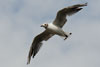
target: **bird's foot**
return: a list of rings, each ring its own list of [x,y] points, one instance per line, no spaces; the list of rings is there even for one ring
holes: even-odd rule
[[[72,33],[69,33],[69,35],[72,35]]]
[[[65,39],[64,39],[65,41],[68,37],[68,35],[65,35]]]
[[[66,36],[64,40],[68,39],[67,38]]]
[[[69,33],[69,35],[65,35],[65,39],[63,40],[66,40],[70,34],[71,36],[72,34],[73,33]]]

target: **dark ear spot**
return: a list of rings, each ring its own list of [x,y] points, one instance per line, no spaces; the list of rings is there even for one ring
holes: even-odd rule
[[[48,27],[48,24],[45,25]]]
[[[44,25],[47,26],[47,24]]]
[[[48,24],[45,24],[45,28],[49,27],[48,26]]]
[[[48,27],[48,24],[45,24],[45,27]]]

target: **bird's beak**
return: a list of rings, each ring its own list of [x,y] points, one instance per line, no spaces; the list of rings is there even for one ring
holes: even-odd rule
[[[42,24],[40,27],[44,27]]]

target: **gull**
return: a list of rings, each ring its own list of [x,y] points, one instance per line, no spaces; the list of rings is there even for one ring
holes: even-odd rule
[[[63,39],[66,40],[72,33],[65,32],[62,28],[67,21],[66,17],[69,16],[70,16],[76,13],[82,9],[84,9],[81,7],[86,6],[87,6],[87,3],[83,3],[85,4],[78,4],[67,7],[64,8],[58,11],[55,19],[53,22],[54,23],[49,23],[43,24],[40,26],[45,28],[45,31],[36,36],[33,41],[29,51],[27,63],[28,64],[30,63],[31,57],[35,58],[34,57],[37,53],[42,45],[42,41],[46,41],[50,38],[55,35],[58,35],[62,37],[66,37]]]

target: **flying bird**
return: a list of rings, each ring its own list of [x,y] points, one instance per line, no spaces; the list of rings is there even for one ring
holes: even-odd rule
[[[83,6],[87,6],[87,3],[83,4],[78,4],[67,7],[64,8],[58,11],[55,19],[53,22],[54,23],[49,23],[43,24],[40,26],[45,28],[45,31],[36,36],[33,41],[29,51],[27,63],[28,64],[30,63],[31,57],[35,58],[34,57],[37,53],[42,45],[42,41],[46,41],[50,38],[55,35],[58,35],[66,38],[63,39],[66,40],[72,33],[65,32],[62,28],[66,22],[67,21],[66,16],[70,16],[76,13],[81,10]]]

